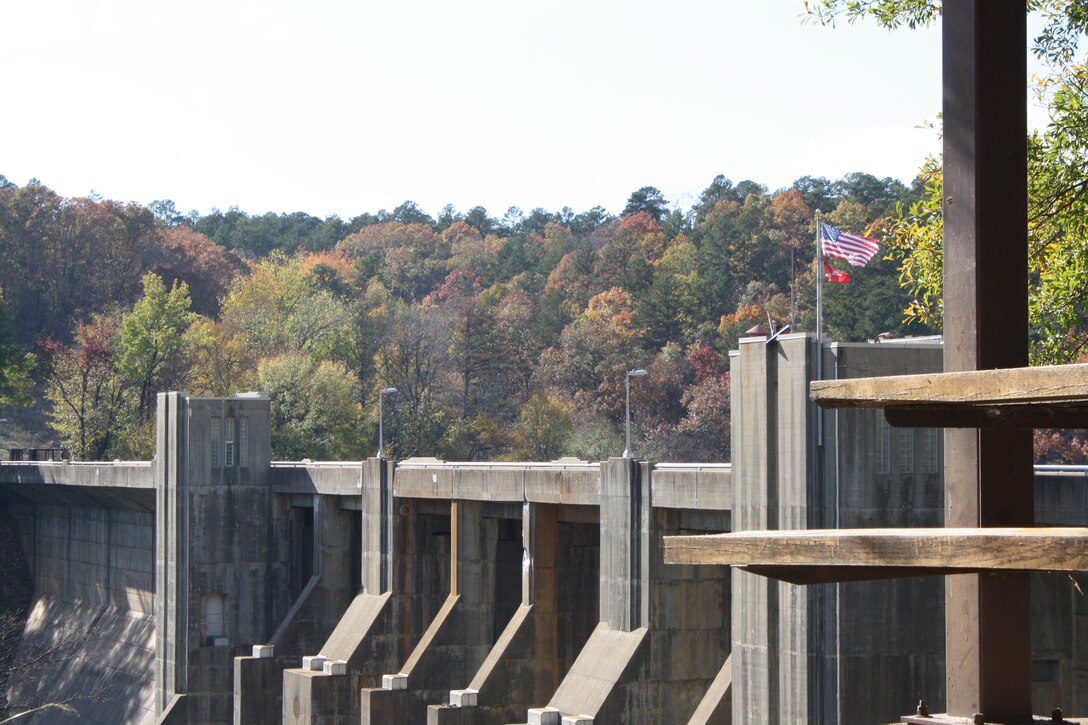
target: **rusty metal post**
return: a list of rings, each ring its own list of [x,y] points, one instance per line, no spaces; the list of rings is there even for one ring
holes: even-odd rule
[[[945,286],[945,371],[955,371],[1025,366],[1027,362],[1026,24],[1023,0],[946,0],[943,12]],[[947,708],[950,715],[969,716],[979,711],[989,719],[1031,715],[1030,585],[1028,576],[961,575],[946,579]],[[949,429],[945,435],[946,526],[1021,526],[1033,523],[1032,469],[1030,431],[981,431],[974,429]]]

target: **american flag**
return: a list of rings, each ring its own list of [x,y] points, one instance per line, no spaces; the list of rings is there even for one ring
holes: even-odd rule
[[[864,267],[879,250],[879,245],[876,240],[866,237],[842,231],[825,223],[821,222],[821,236],[824,256],[843,260],[856,267]]]

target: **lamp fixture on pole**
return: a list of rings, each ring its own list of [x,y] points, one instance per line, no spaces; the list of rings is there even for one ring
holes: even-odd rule
[[[390,395],[397,394],[398,390],[394,387],[389,387],[379,390],[379,443],[377,455],[379,459],[385,459],[383,448],[383,431],[384,395]]]
[[[649,373],[644,369],[635,369],[627,372],[625,383],[626,396],[625,397],[625,449],[623,453],[623,458],[631,458],[630,429],[630,386],[632,378],[645,376]]]

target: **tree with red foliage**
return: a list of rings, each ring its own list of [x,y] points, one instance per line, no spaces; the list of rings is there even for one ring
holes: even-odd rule
[[[729,373],[725,357],[709,345],[689,350],[684,363],[694,382],[686,384],[674,403],[680,412],[669,419],[662,419],[648,427],[645,437],[648,454],[660,460],[703,462],[724,462],[730,459],[730,400]],[[650,369],[652,376],[669,368],[660,354]],[[679,361],[673,360],[671,367],[678,367]]]
[[[160,227],[150,211],[138,205],[91,198],[64,198],[34,180],[23,187],[0,187],[0,286],[5,290],[13,319],[17,320],[16,337],[21,344],[30,344],[40,337],[67,339],[74,319],[85,319],[89,313],[101,312],[116,304],[128,305],[138,297],[143,270],[140,260],[157,235]]]
[[[165,229],[155,244],[150,245],[145,258],[146,268],[160,276],[168,288],[176,282],[184,282],[188,287],[194,312],[209,317],[218,315],[220,299],[229,291],[232,280],[244,269],[241,260],[205,235],[184,226]]]
[[[47,397],[53,405],[50,413],[51,425],[60,436],[63,444],[76,460],[101,460],[106,458],[114,439],[115,430],[122,416],[124,397],[124,384],[116,362],[118,326],[105,316],[95,315],[90,322],[77,326],[73,344],[69,345],[48,338],[39,345],[42,368],[47,385]]]

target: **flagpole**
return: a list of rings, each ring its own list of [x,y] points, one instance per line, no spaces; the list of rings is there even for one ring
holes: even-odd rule
[[[817,259],[816,280],[816,337],[818,354],[817,355],[817,379],[822,379],[822,340],[823,312],[822,307],[824,268],[821,228],[821,212],[818,208],[815,213],[816,227],[816,239]]]
[[[824,270],[821,224],[821,212],[818,208],[815,213],[816,227],[816,240],[817,258],[816,283],[816,380],[823,380],[822,326],[823,318],[822,301]],[[823,447],[823,412],[817,409],[817,447]]]

